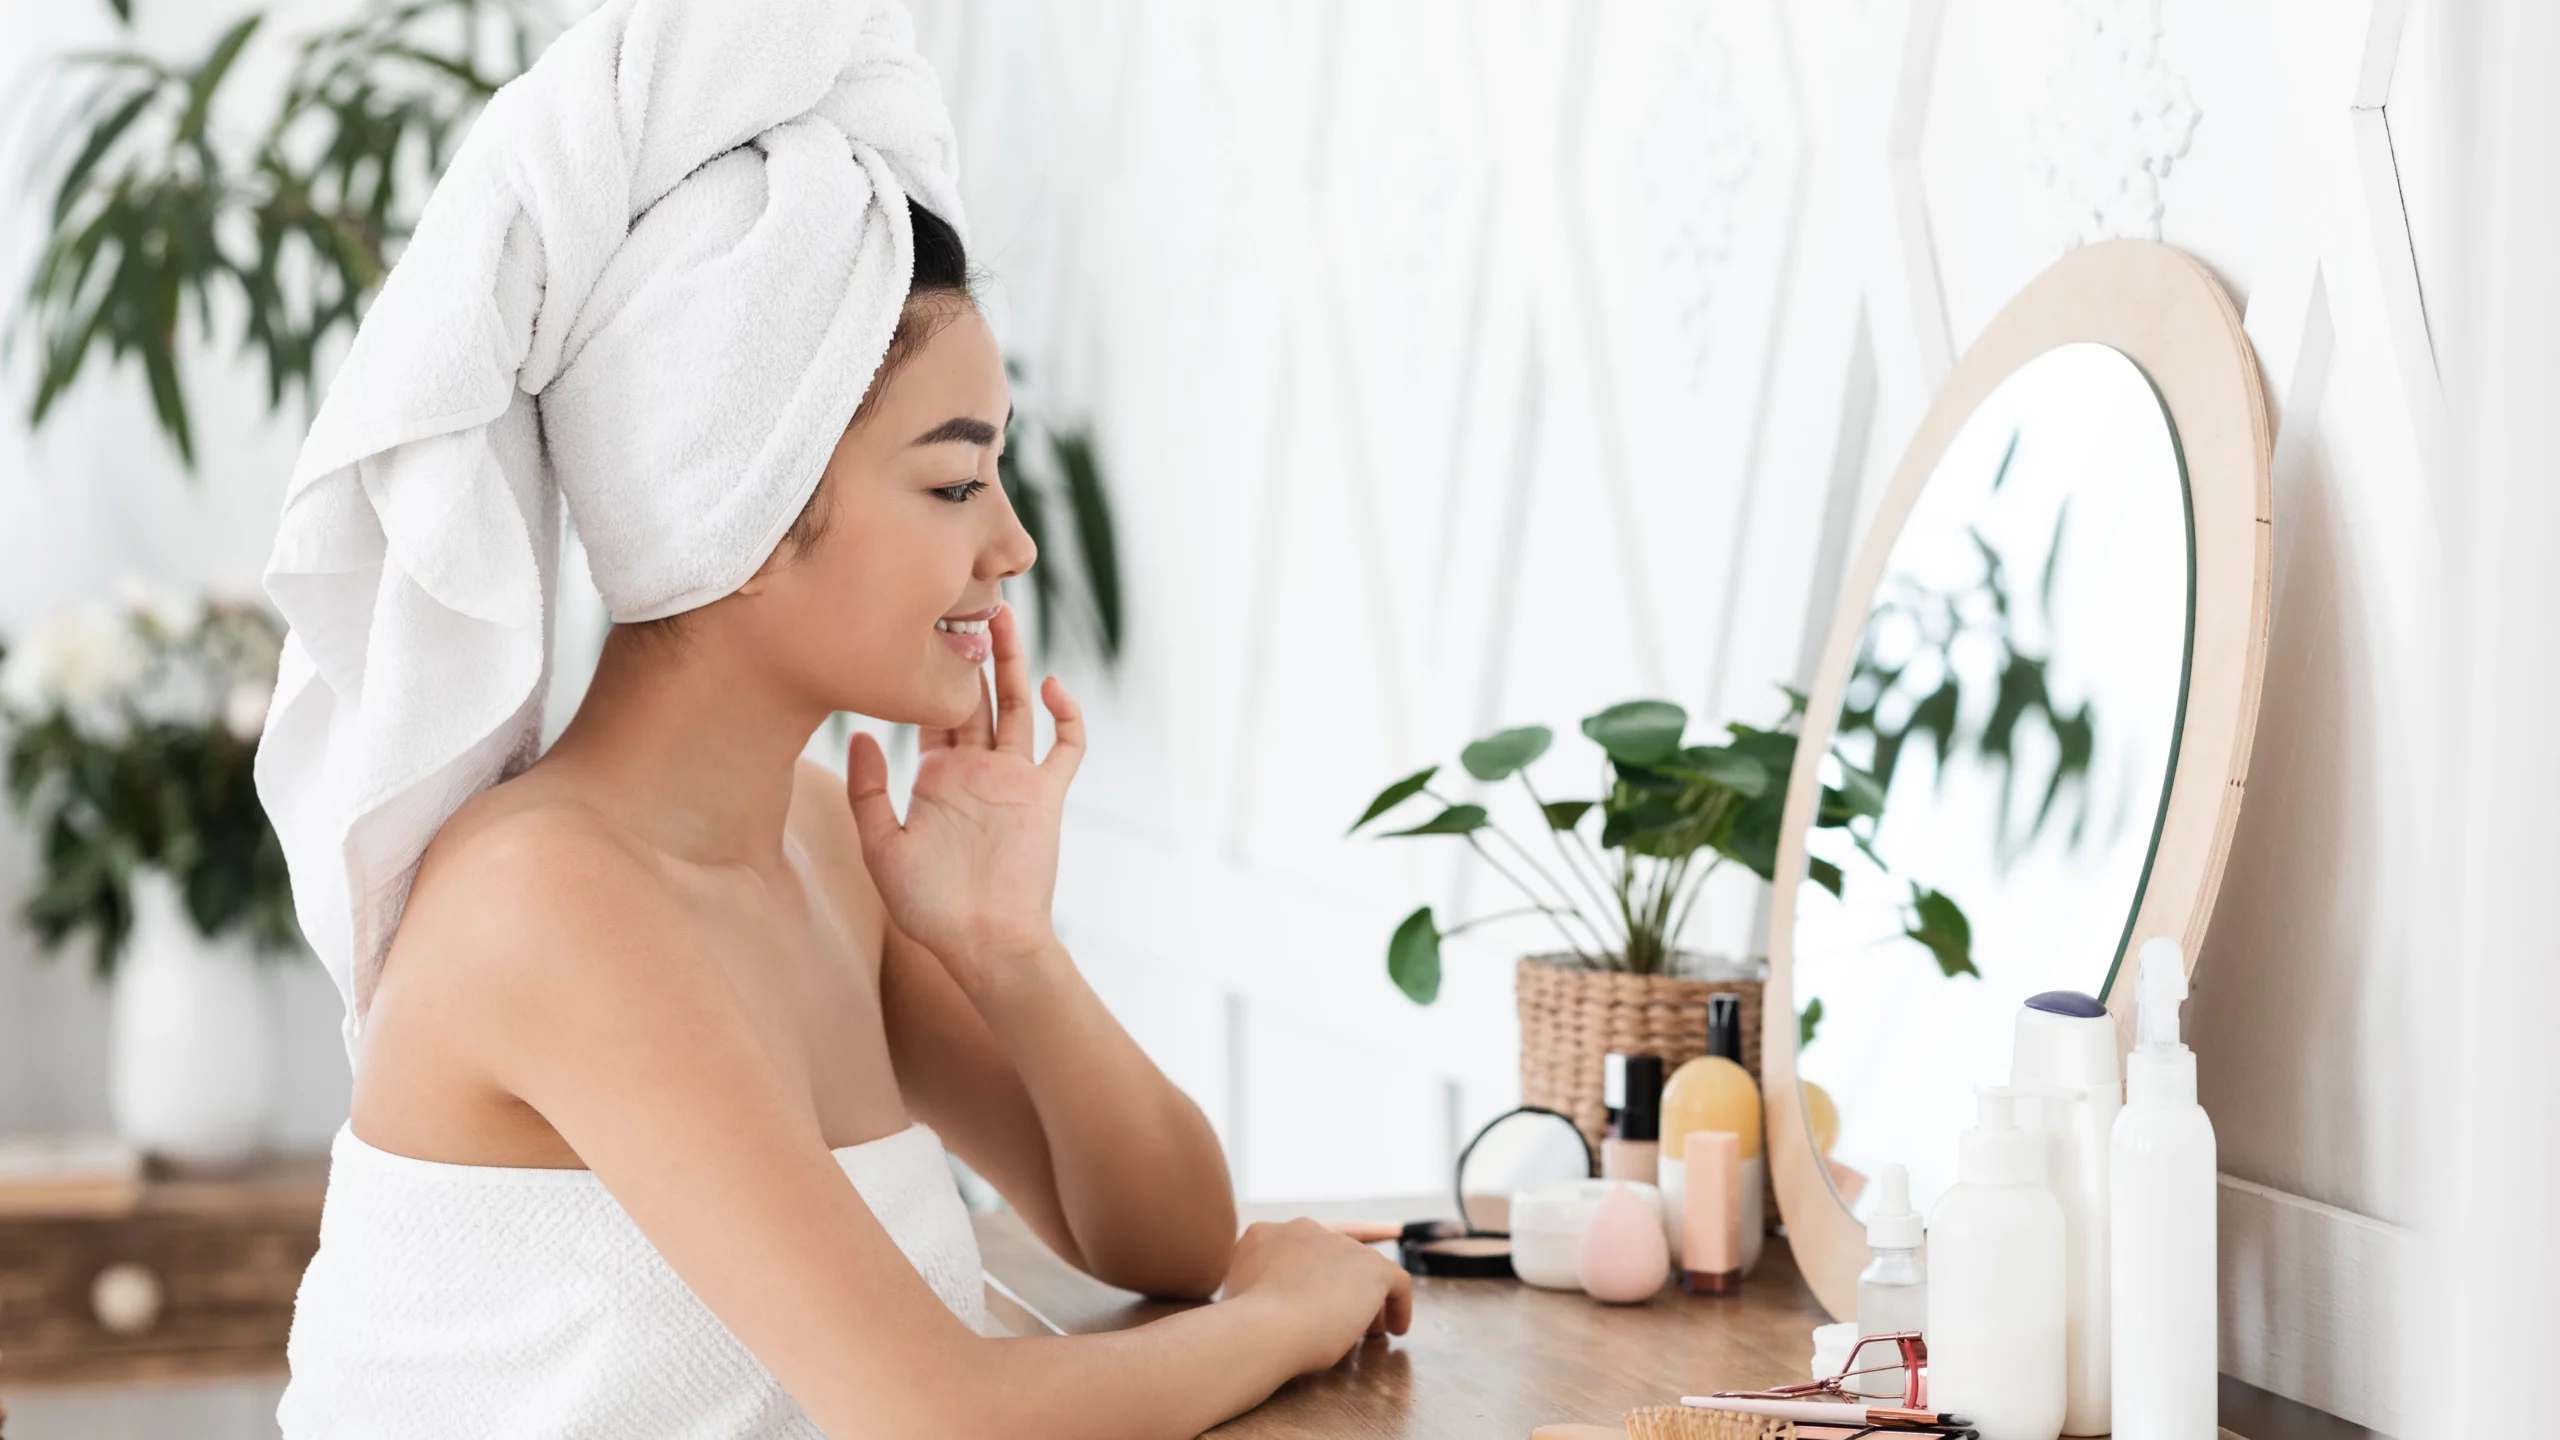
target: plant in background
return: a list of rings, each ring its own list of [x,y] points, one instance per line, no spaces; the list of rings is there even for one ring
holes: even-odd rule
[[[6,720],[5,786],[14,808],[33,822],[40,845],[40,874],[22,915],[50,948],[87,929],[99,973],[111,973],[133,923],[132,878],[147,866],[170,876],[196,929],[209,938],[242,933],[264,952],[286,952],[299,945],[283,851],[255,792],[252,765],[275,682],[282,629],[265,607],[251,600],[198,600],[138,591],[123,606],[85,606],[59,612],[18,638],[0,661],[0,720]]]
[[[1388,837],[1458,836],[1527,903],[1443,928],[1428,904],[1409,914],[1389,939],[1389,977],[1415,1003],[1430,1004],[1440,987],[1442,940],[1493,920],[1540,915],[1561,935],[1574,963],[1592,969],[1649,974],[1677,973],[1680,939],[1708,877],[1727,860],[1771,879],[1798,737],[1792,731],[1730,724],[1724,744],[1684,745],[1687,714],[1679,705],[1635,699],[1583,719],[1581,729],[1603,752],[1597,799],[1548,800],[1528,774],[1554,738],[1543,725],[1508,729],[1466,745],[1458,758],[1468,774],[1483,783],[1518,780],[1556,861],[1551,867],[1494,820],[1487,806],[1456,800],[1431,787],[1440,767],[1427,767],[1384,788],[1350,829],[1356,832],[1420,795],[1441,805],[1437,814]],[[1913,882],[1903,934],[1929,951],[1944,974],[1974,974],[1968,921],[1954,900]],[[1823,786],[1814,824],[1849,834],[1860,852],[1884,870],[1871,845],[1884,797],[1874,778],[1834,754],[1841,783]],[[1808,877],[1838,896],[1844,880],[1839,865],[1812,858]]]
[[[80,92],[57,130],[48,231],[18,315],[41,347],[29,420],[39,426],[97,350],[141,365],[160,427],[190,469],[197,459],[180,360],[180,322],[190,313],[210,338],[218,305],[241,314],[240,350],[263,361],[272,409],[294,388],[313,400],[321,349],[341,331],[351,332],[468,121],[493,91],[530,61],[543,26],[532,0],[374,0],[349,24],[306,38],[249,145],[225,145],[214,131],[228,83],[267,16],[253,9],[225,29],[193,63],[168,63],[131,45],[70,56],[62,63]]]

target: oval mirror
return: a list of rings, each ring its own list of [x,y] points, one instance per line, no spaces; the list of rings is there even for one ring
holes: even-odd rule
[[[1908,1167],[1913,1205],[1925,1214],[1952,1179],[1956,1135],[1975,1117],[1974,1087],[2006,1083],[2013,1017],[2038,992],[2075,991],[2103,1000],[2129,939],[2166,793],[2184,687],[2189,555],[2184,478],[2168,420],[2142,371],[2118,350],[2074,342],[2029,359],[1981,402],[1940,456],[1888,553],[1834,717],[1834,787],[1853,766],[1882,809],[1807,836],[1808,863],[1835,866],[1842,888],[1800,894],[1793,951],[1805,1109],[1834,1194],[1863,1216],[1864,1180],[1890,1161]]]
[[[1469,1234],[1508,1234],[1511,1197],[1515,1192],[1559,1181],[1587,1178],[1597,1173],[1596,1161],[1585,1138],[1569,1118],[1554,1110],[1525,1106],[1502,1114],[1480,1129],[1459,1154],[1455,1182],[1461,1217]]]
[[[2129,996],[2113,980],[2141,941],[2165,934],[2196,955],[2237,814],[2263,662],[2269,573],[2268,430],[2257,372],[2234,307],[2202,266],[2166,245],[2124,240],[2080,249],[2038,278],[1996,318],[1948,378],[1883,496],[1837,606],[1807,707],[1775,874],[1763,1051],[1772,1174],[1799,1268],[1835,1316],[1853,1312],[1868,1177],[1898,1161],[1924,1214],[1954,1178],[1955,1137],[1973,1121],[1975,1086],[2006,1082],[2017,1013],[2045,992],[2078,992],[2125,1019]]]

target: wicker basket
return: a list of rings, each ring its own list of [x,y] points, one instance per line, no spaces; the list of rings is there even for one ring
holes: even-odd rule
[[[1739,995],[1743,1064],[1757,1083],[1760,1076],[1762,986],[1757,966],[1728,978],[1646,975],[1584,969],[1562,955],[1522,958],[1516,969],[1516,993],[1521,1036],[1521,1103],[1553,1109],[1571,1117],[1596,1149],[1604,1137],[1603,1057],[1610,1052],[1660,1055],[1667,1071],[1705,1052],[1709,997],[1722,992]]]

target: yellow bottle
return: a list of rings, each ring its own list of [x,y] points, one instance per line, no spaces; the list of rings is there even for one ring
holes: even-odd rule
[[[1764,1238],[1765,1161],[1762,1145],[1762,1107],[1758,1086],[1741,1063],[1740,998],[1725,992],[1709,998],[1708,1053],[1679,1066],[1665,1085],[1661,1097],[1658,1175],[1675,1269],[1681,1257],[1680,1217],[1685,1186],[1685,1140],[1690,1131],[1728,1131],[1740,1140],[1739,1194],[1734,1198],[1742,1229],[1742,1271],[1747,1275],[1757,1263]]]

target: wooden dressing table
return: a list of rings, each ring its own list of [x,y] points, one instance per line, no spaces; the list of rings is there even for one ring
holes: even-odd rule
[[[1679,1393],[1791,1383],[1808,1377],[1811,1328],[1830,1320],[1799,1275],[1784,1239],[1772,1238],[1758,1268],[1737,1296],[1693,1298],[1670,1285],[1643,1306],[1603,1306],[1577,1294],[1538,1290],[1515,1281],[1417,1278],[1413,1327],[1390,1342],[1372,1341],[1334,1370],[1292,1381],[1261,1406],[1209,1433],[1220,1440],[1334,1440],[1338,1437],[1395,1437],[1399,1440],[1521,1440],[1540,1425],[1567,1422],[1615,1424],[1626,1409],[1675,1402]],[[1105,1286],[1056,1259],[1010,1211],[974,1217],[995,1317],[1019,1333],[1090,1333],[1132,1327],[1182,1308]],[[1247,1219],[1400,1219],[1444,1213],[1446,1200],[1247,1207]]]

